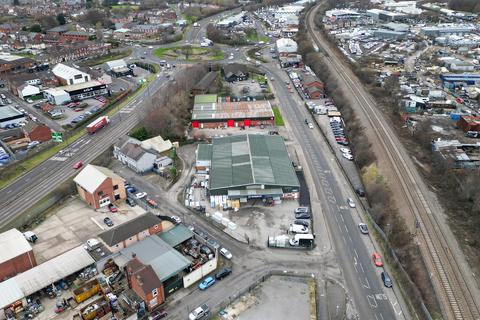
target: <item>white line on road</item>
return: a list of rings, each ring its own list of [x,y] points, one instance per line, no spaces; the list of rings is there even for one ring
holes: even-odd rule
[[[353,249],[354,251],[354,253],[357,258],[359,258],[358,254],[355,248]]]
[[[362,263],[359,263],[360,267],[362,270],[363,273],[364,271],[364,269]]]
[[[344,215],[340,215],[340,216],[342,220],[342,222],[345,222],[343,216]]]
[[[100,229],[105,230],[103,226],[98,223],[93,217],[90,218]]]
[[[346,225],[344,225],[344,227],[347,233],[349,233],[348,229]]]

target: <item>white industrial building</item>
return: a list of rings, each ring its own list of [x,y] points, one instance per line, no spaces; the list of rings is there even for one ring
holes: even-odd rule
[[[51,89],[43,90],[44,96],[51,104],[57,105],[61,105],[67,102],[71,101],[70,96],[67,92],[59,88],[53,88]]]
[[[279,56],[285,56],[297,53],[298,47],[297,43],[293,40],[289,38],[281,38],[276,41],[276,46],[277,52]]]
[[[52,70],[53,74],[59,79],[62,84],[67,85],[71,85],[83,83],[91,81],[91,76],[88,74],[67,65],[59,63]]]
[[[27,99],[29,97],[35,96],[40,94],[40,89],[36,86],[34,86],[29,84],[25,84],[17,88],[17,92],[19,97],[23,99]]]

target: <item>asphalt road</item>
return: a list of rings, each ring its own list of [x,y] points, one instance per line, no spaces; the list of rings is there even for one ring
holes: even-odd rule
[[[134,99],[125,106],[120,113],[115,114],[111,119],[111,123],[100,131],[93,135],[86,135],[69,145],[68,150],[63,150],[25,174],[8,186],[0,190],[0,206],[2,209],[0,215],[0,225],[4,226],[18,215],[23,212],[56,188],[67,179],[75,175],[78,172],[72,168],[73,164],[79,161],[86,163],[90,162],[111,146],[120,137],[124,135],[136,125],[142,119],[139,119],[139,110],[150,94],[155,92],[159,89],[166,83],[166,79],[163,75],[155,79],[146,90],[142,92]]]
[[[374,266],[370,258],[371,253],[367,251],[356,224],[352,217],[351,210],[346,203],[346,197],[354,198],[352,190],[346,190],[343,176],[335,174],[341,172],[336,162],[332,160],[333,156],[330,152],[318,128],[310,129],[305,124],[304,120],[307,118],[314,122],[309,113],[297,99],[297,95],[290,94],[286,88],[284,74],[278,68],[264,65],[262,66],[270,77],[274,76],[274,84],[275,92],[279,101],[282,113],[296,137],[307,159],[309,168],[315,183],[313,190],[317,192],[322,204],[322,208],[331,232],[338,261],[341,267],[349,290],[353,297],[360,319],[395,319],[397,315],[392,306],[397,301],[392,301],[384,296],[384,289],[379,279],[379,271]],[[401,310],[397,306],[397,311]]]

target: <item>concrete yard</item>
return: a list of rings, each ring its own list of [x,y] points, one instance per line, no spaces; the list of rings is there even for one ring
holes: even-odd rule
[[[75,197],[67,201],[59,207],[53,210],[49,216],[39,225],[32,230],[39,238],[33,246],[33,250],[37,261],[39,264],[63,253],[86,242],[85,241],[110,228],[103,223],[103,219],[108,216],[112,219],[115,225],[118,225],[134,218],[144,213],[144,210],[138,206],[132,208],[124,202],[118,205],[119,212],[115,213],[110,213],[106,207],[95,211],[78,198]]]
[[[252,294],[255,302],[247,309],[239,314],[239,318],[243,320],[269,319],[282,320],[288,320],[292,319],[299,320],[306,320],[310,319],[310,310],[309,289],[307,280],[302,278],[278,276],[272,276],[264,283],[256,287]]]

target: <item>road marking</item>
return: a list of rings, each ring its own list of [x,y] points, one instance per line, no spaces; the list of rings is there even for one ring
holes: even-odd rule
[[[362,270],[363,273],[364,271],[364,269],[362,263],[359,263],[360,267]]]
[[[344,215],[340,215],[340,216],[342,220],[342,222],[345,222],[343,216]]]
[[[355,257],[354,258],[354,264],[353,264],[356,271],[358,274],[357,265],[358,263]]]
[[[347,233],[349,233],[347,226],[344,224],[344,227]]]
[[[359,258],[358,254],[355,248],[353,249],[354,251],[354,253],[357,258]]]
[[[366,289],[370,289],[370,287],[369,282],[367,278],[365,278],[366,283],[364,285],[363,281],[360,281],[363,287],[368,288]]]
[[[398,312],[397,313],[396,307],[397,304],[398,306],[398,301],[394,302],[396,303],[391,302],[393,308],[395,313],[396,313],[399,315],[401,315],[402,313],[402,311],[400,307]],[[385,300],[388,299],[385,294]]]
[[[90,218],[100,229],[105,230],[103,226],[98,223],[93,217],[90,217]]]
[[[367,295],[367,300],[372,308],[376,308],[378,305],[376,301],[374,296],[372,295]]]
[[[50,160],[57,161],[65,161],[69,158],[65,157],[61,157],[55,156],[51,158],[50,159]]]

